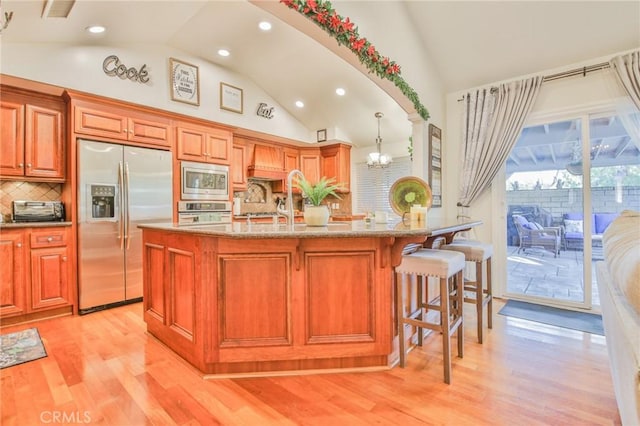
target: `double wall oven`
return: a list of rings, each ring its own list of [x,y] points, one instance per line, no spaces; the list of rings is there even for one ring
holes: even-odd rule
[[[231,223],[231,212],[229,170],[229,166],[223,165],[181,161],[181,200],[178,204],[178,222],[183,225],[212,224],[221,223],[219,224]]]

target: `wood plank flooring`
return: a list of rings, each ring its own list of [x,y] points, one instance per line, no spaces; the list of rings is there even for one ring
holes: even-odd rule
[[[82,316],[68,317],[3,328],[2,333],[33,327],[38,327],[48,354],[46,358],[1,370],[1,422],[2,426],[47,424],[162,425],[408,425],[620,425],[620,421],[614,397],[604,337],[497,315],[502,303],[495,303],[494,329],[486,332],[483,346],[476,343],[474,311],[468,308],[465,317],[465,358],[453,358],[452,385],[443,384],[440,336],[430,336],[423,347],[410,352],[406,369],[397,368],[381,372],[307,375],[285,377],[203,380],[195,370],[146,333],[141,303]]]

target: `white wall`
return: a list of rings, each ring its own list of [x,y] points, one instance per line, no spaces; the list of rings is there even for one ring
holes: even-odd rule
[[[132,44],[125,47],[87,46],[68,47],[54,44],[12,44],[3,42],[0,57],[0,73],[127,101],[225,124],[254,130],[306,142],[316,142],[316,133],[304,127],[252,81],[234,72],[165,46]],[[200,77],[200,106],[195,106],[171,100],[169,82],[169,61],[170,57],[198,66]],[[117,55],[125,66],[139,69],[145,63],[151,80],[144,84],[106,75],[102,68],[103,60],[110,55]],[[221,81],[243,89],[244,113],[240,114],[219,109],[219,85]],[[274,119],[267,119],[256,115],[257,106],[261,101],[275,107]]]

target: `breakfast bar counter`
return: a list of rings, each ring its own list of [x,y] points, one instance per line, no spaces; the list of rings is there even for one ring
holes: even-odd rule
[[[326,227],[310,227],[302,225],[232,223],[227,225],[181,226],[174,224],[139,224],[143,231],[144,318],[149,332],[206,375],[226,376],[282,374],[305,371],[366,370],[387,368],[393,363],[394,345],[394,326],[392,273],[407,246],[429,244],[436,238],[452,239],[456,232],[467,230],[481,223],[476,221],[461,223],[447,220],[422,227],[399,221],[381,224],[360,221],[331,223]]]

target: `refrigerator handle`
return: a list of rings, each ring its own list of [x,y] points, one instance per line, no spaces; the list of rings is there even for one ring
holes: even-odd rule
[[[125,162],[125,171],[124,175],[125,179],[125,191],[126,209],[125,213],[126,217],[125,226],[125,230],[126,250],[129,250],[130,246],[130,214],[129,191],[130,187],[129,182],[129,167],[128,162]]]
[[[124,227],[124,206],[125,208],[124,201],[125,203],[124,197],[124,193],[123,189],[124,185],[124,180],[123,163],[121,160],[119,163],[118,170],[120,198],[120,205],[119,232],[118,237],[120,240],[120,249],[123,250],[124,248],[124,239],[125,241],[124,232],[125,232]]]

